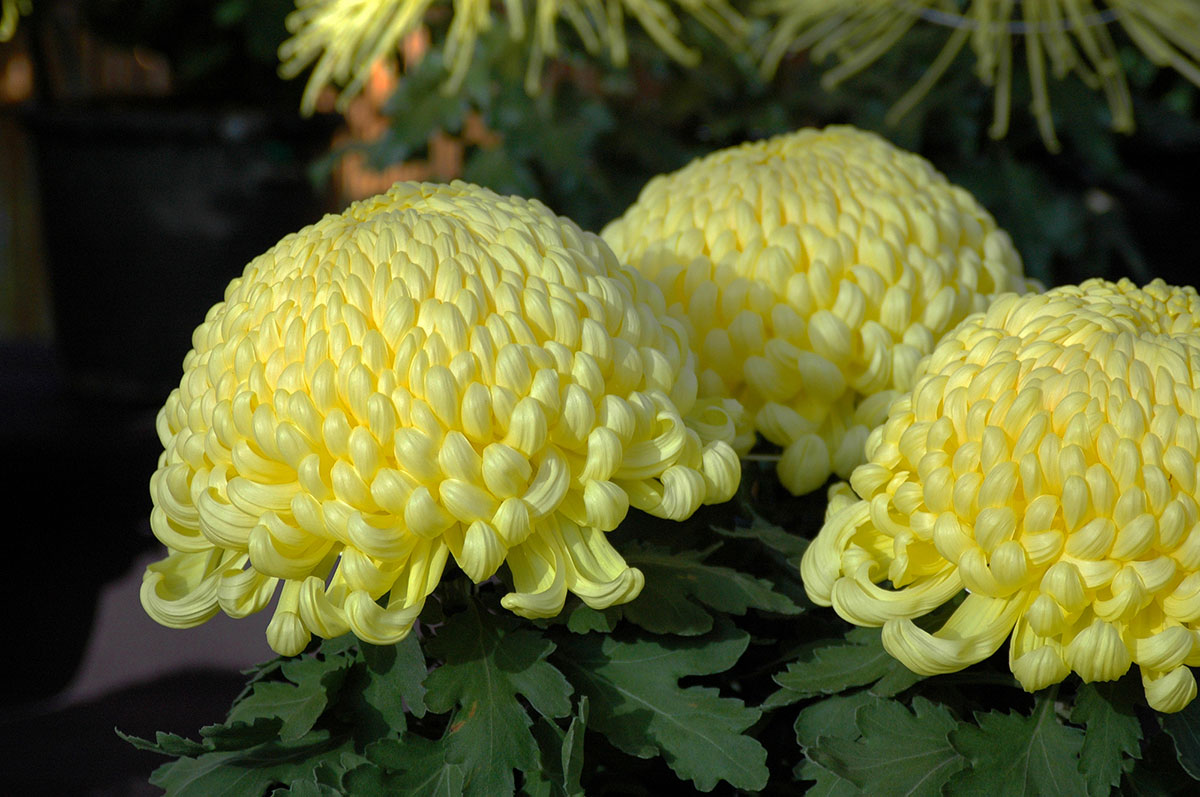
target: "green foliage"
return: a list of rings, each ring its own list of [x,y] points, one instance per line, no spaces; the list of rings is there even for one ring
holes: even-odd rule
[[[445,758],[464,769],[468,794],[491,795],[514,791],[513,769],[530,772],[540,767],[537,743],[529,729],[532,721],[517,695],[525,698],[539,714],[547,718],[565,717],[570,711],[571,686],[559,671],[545,661],[555,646],[533,630],[521,630],[514,618],[486,613],[473,602],[465,612],[455,615],[429,645],[431,653],[445,662],[426,679],[428,708],[437,713],[452,711],[443,743]]]
[[[1038,694],[1032,716],[995,711],[976,716],[977,726],[965,724],[950,734],[950,740],[955,750],[968,759],[971,766],[950,782],[952,792],[965,794],[1062,796],[1087,794],[1086,780],[1076,765],[1083,742],[1083,732],[1060,723],[1055,711],[1055,689]]]
[[[664,794],[684,789],[826,795],[1113,794],[1185,793],[1196,789],[1200,708],[1159,718],[1147,709],[1136,671],[1114,684],[1080,684],[1074,679],[1029,697],[1012,680],[1004,652],[961,673],[922,679],[885,654],[878,629],[849,627],[827,611],[803,610],[796,563],[821,516],[806,499],[779,498],[751,469],[742,496],[726,505],[706,508],[685,524],[633,515],[611,536],[654,585],[653,600],[639,613],[629,605],[598,611],[576,603],[555,620],[533,623],[499,608],[506,586],[497,580],[474,586],[460,573],[439,585],[413,633],[395,646],[369,646],[349,636],[325,641],[300,657],[273,660],[255,669],[224,722],[204,727],[197,741],[162,732],[152,740],[122,736],[136,747],[169,757],[151,779],[169,795],[438,795],[495,795]],[[763,514],[792,520],[771,523]]]
[[[767,700],[770,706],[788,705],[806,697],[843,692],[852,687],[872,685],[871,692],[881,696],[890,696],[903,691],[919,681],[921,677],[912,673],[884,650],[878,629],[864,628],[853,628],[842,638],[808,647],[799,659],[789,664],[785,672],[775,676],[775,681],[782,689]]]
[[[822,738],[807,754],[818,764],[870,794],[889,795],[938,795],[949,778],[965,766],[967,762],[950,743],[948,735],[958,724],[946,708],[917,696],[913,703],[914,714],[897,701],[879,700],[865,703],[855,711],[855,722],[860,733],[858,739]]]
[[[1086,777],[1088,793],[1092,795],[1106,795],[1119,783],[1122,774],[1132,769],[1134,759],[1141,757],[1140,744],[1143,737],[1142,729],[1135,712],[1137,698],[1136,689],[1129,678],[1117,684],[1085,684],[1079,689],[1071,716],[1072,723],[1083,726],[1085,730],[1084,742],[1080,754],[1080,768]]]
[[[1183,710],[1175,714],[1167,715],[1163,720],[1163,728],[1172,739],[1178,755],[1178,759],[1184,770],[1193,778],[1200,780],[1200,708],[1194,701]]]
[[[584,636],[567,639],[562,646],[562,666],[592,705],[591,726],[604,733],[613,745],[641,759],[663,754],[671,768],[682,778],[691,779],[700,791],[710,791],[720,779],[744,789],[761,789],[768,779],[765,748],[744,733],[759,717],[759,711],[746,707],[740,700],[720,697],[717,689],[695,686],[681,689],[678,682],[682,677],[726,672],[741,656],[750,640],[746,634],[725,626],[697,639],[635,638],[627,641],[611,636]]]
[[[686,551],[674,553],[663,546],[633,544],[625,555],[629,564],[642,570],[647,584],[637,599],[614,612],[652,633],[690,635],[705,634],[713,628],[713,611],[741,616],[751,608],[786,615],[796,615],[801,609],[787,597],[775,591],[771,583],[727,567],[705,563],[706,559],[719,550],[719,545],[703,551]]]
[[[736,693],[770,674],[747,650],[751,634],[736,623],[752,626],[798,615],[799,607],[763,576],[775,567],[768,558],[753,567],[770,539],[781,543],[783,531],[760,520],[742,525],[732,504],[681,526],[641,516],[620,534],[636,534],[642,542],[628,544],[630,559],[659,581],[653,594],[662,607],[646,607],[634,618],[580,607],[561,621],[534,625],[499,609],[503,586],[494,582],[473,587],[460,575],[441,584],[422,617],[427,622],[399,644],[377,647],[341,636],[299,657],[275,660],[256,669],[224,723],[203,728],[199,742],[161,732],[153,741],[124,737],[140,749],[155,751],[176,759],[157,770],[152,781],[170,794],[319,795],[332,794],[495,795],[520,793],[558,797],[594,792],[597,772],[628,772],[628,789],[643,779],[639,766],[709,791],[721,782],[755,791],[768,783],[767,750],[753,735],[763,713]],[[701,546],[703,553],[673,552],[672,544]],[[719,553],[722,565],[708,562]]]

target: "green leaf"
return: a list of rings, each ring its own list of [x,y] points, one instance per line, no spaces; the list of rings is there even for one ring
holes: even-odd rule
[[[282,722],[279,733],[284,741],[294,741],[309,732],[327,705],[327,696],[318,684],[309,683],[303,686],[277,682],[257,684],[252,694],[233,709],[230,720],[248,722],[260,718],[280,718]]]
[[[1172,794],[1187,794],[1195,791],[1195,783],[1179,764],[1177,752],[1172,738],[1165,733],[1153,733],[1145,740],[1141,758],[1133,763],[1132,770],[1126,773],[1121,783],[1121,794],[1151,797]]]
[[[290,787],[272,790],[271,797],[340,797],[343,793],[333,787],[310,780],[293,782]]]
[[[897,701],[883,700],[866,703],[857,710],[855,720],[861,734],[860,739],[821,738],[816,746],[805,753],[823,767],[851,781],[867,793],[885,795],[938,795],[949,778],[965,766],[967,761],[951,746],[948,736],[958,724],[946,708],[918,696],[913,701],[914,714]]]
[[[1200,780],[1200,702],[1194,701],[1181,711],[1163,716],[1163,728],[1173,739],[1180,765],[1193,779]]]
[[[760,789],[767,783],[766,751],[756,740],[742,733],[761,715],[738,699],[720,697],[716,689],[697,686],[680,688],[679,678],[724,672],[738,660],[748,645],[749,636],[724,625],[702,638],[647,638],[624,641],[609,635],[572,636],[562,640],[556,660],[590,703],[589,727],[604,733],[610,743],[627,753],[644,759],[660,754],[680,778],[692,780],[700,791],[709,791],[722,779],[741,789]]]
[[[380,712],[383,719],[393,730],[402,731],[406,728],[406,712],[420,718],[426,713],[424,680],[427,676],[427,667],[416,634],[411,634],[395,645],[378,646],[362,643],[361,651],[370,679],[362,692],[366,701]]]
[[[651,632],[690,635],[705,634],[713,628],[713,617],[704,607],[730,614],[743,615],[751,608],[789,615],[798,614],[801,610],[789,598],[775,591],[770,583],[727,567],[706,564],[702,561],[715,550],[672,552],[660,546],[634,544],[624,554],[627,561],[643,571],[646,585],[637,599],[621,608],[625,618]]]
[[[530,795],[543,794],[558,797],[573,797],[583,794],[581,781],[584,759],[584,741],[588,712],[588,699],[582,695],[578,709],[566,731],[553,721],[543,718],[536,724],[533,732],[541,749],[542,769],[531,778],[528,774],[523,790]]]
[[[366,752],[368,760],[382,768],[399,773],[390,777],[387,782],[397,794],[414,795],[447,796],[463,794],[466,775],[461,762],[446,760],[447,746],[444,740],[432,740],[410,734],[399,740],[383,740],[369,746]]]
[[[544,717],[561,717],[569,714],[571,688],[562,674],[546,661],[555,646],[538,632],[519,627],[511,617],[487,614],[473,601],[466,611],[453,616],[428,645],[429,653],[445,662],[426,679],[426,706],[438,713],[454,710],[444,738],[447,761],[462,762],[468,794],[494,795],[511,793],[514,788],[513,770],[529,771],[539,766],[536,743],[529,729],[532,723],[519,695]]]
[[[880,629],[875,628],[853,628],[844,638],[815,646],[789,665],[786,671],[775,676],[774,680],[782,689],[769,697],[763,706],[769,708],[790,704],[802,699],[822,694],[833,694],[850,688],[873,684],[872,693],[882,696],[890,696],[901,692],[924,678],[909,670],[883,648]]]
[[[754,540],[774,550],[783,556],[798,563],[811,540],[788,531],[768,521],[757,514],[750,508],[752,524],[748,527],[737,527],[729,529],[713,527],[719,534],[733,538]]]
[[[124,733],[118,729],[114,728],[117,736],[139,750],[154,752],[176,757],[181,756],[198,755],[207,751],[204,745],[174,734],[158,731],[154,742]]]
[[[301,743],[268,742],[250,750],[211,752],[195,757],[185,757],[160,767],[151,775],[150,782],[164,789],[169,797],[255,797],[262,794],[272,785],[312,779],[311,774],[320,764],[331,761],[337,762],[343,752],[352,752],[349,741],[337,743],[330,739],[328,733],[318,733]]]
[[[814,703],[799,712],[794,727],[798,744],[807,747],[815,747],[821,737],[843,739],[852,742],[860,738],[861,733],[855,721],[857,711],[865,705],[882,701],[865,690],[848,695],[836,695]],[[816,782],[807,790],[806,795],[824,795],[828,797],[843,797],[861,794],[861,790],[854,782],[806,757],[796,769],[795,774],[797,778]]]
[[[1083,734],[1080,730],[1063,725],[1054,713],[1055,689],[1037,693],[1033,715],[1028,717],[1018,713],[991,712],[976,716],[977,725],[963,724],[950,734],[950,740],[956,750],[970,760],[970,767],[949,782],[949,791],[953,794],[987,794],[994,797],[1033,795],[1060,797],[1067,795],[1087,795],[1087,783],[1079,768],[1079,754],[1083,744]]]
[[[282,672],[289,682],[261,681],[255,683],[250,694],[235,705],[229,715],[229,723],[242,722],[249,723],[257,719],[276,717],[283,721],[279,736],[285,741],[292,741],[300,738],[310,731],[322,714],[344,679],[349,662],[347,658],[338,656],[329,658],[303,657],[287,661],[282,666]]]
[[[1105,683],[1085,683],[1078,690],[1070,719],[1073,723],[1085,726],[1085,734],[1080,756],[1080,768],[1086,778],[1089,795],[1107,795],[1119,784],[1123,772],[1132,770],[1133,759],[1141,758],[1140,742],[1143,734],[1134,710],[1134,703],[1123,680],[1115,684]]]
[[[611,607],[603,611],[594,609],[581,602],[568,616],[567,623],[568,629],[574,633],[589,633],[594,631],[604,633],[609,633],[614,629],[621,615],[621,607]]]
[[[848,695],[836,695],[814,703],[799,712],[794,725],[797,743],[805,747],[815,746],[821,737],[854,741],[862,735],[856,722],[856,717],[859,709],[867,705],[882,702],[882,699],[865,690]]]
[[[227,724],[217,724],[201,727],[200,732],[205,750],[212,751],[237,751],[248,750],[265,742],[274,741],[279,737],[283,722],[279,717],[272,716],[255,718],[249,721],[231,721]]]

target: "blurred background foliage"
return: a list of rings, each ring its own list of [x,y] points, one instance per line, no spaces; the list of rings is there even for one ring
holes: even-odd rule
[[[872,68],[826,92],[819,83],[823,70],[802,52],[788,56],[770,81],[760,77],[754,53],[737,53],[692,19],[684,19],[683,38],[704,54],[698,67],[673,62],[638,29],[630,29],[629,66],[619,69],[591,56],[566,35],[558,58],[548,62],[540,93],[530,96],[523,87],[528,45],[495,28],[481,36],[471,68],[459,92],[445,93],[446,70],[436,44],[407,68],[381,109],[387,125],[377,139],[342,144],[314,166],[314,177],[324,180],[340,160],[353,152],[375,170],[429,156],[430,142],[446,134],[460,141],[462,157],[458,176],[500,191],[536,197],[593,231],[624,211],[647,179],[719,148],[807,126],[847,123],[881,133],[900,146],[921,153],[955,182],[969,189],[1012,235],[1030,273],[1049,285],[1069,283],[1097,276],[1194,283],[1191,261],[1200,239],[1194,217],[1195,175],[1200,174],[1200,120],[1196,87],[1174,72],[1157,68],[1114,29],[1134,97],[1137,129],[1130,135],[1114,132],[1104,97],[1074,77],[1051,82],[1051,105],[1063,148],[1059,155],[1047,152],[1029,112],[1030,96],[1020,47],[1014,47],[1013,120],[1005,139],[990,139],[992,92],[973,75],[973,58],[964,51],[925,100],[894,127],[883,122],[890,105],[916,82],[943,45],[945,31],[919,23]],[[449,16],[430,19],[433,43],[444,41]],[[480,121],[491,135],[471,134]],[[750,41],[761,41],[762,27],[750,33]]]

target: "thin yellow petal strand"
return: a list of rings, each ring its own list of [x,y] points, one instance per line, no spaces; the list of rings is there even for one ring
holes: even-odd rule
[[[1021,262],[1009,239],[982,207],[918,156],[901,151],[874,134],[838,126],[808,130],[723,150],[649,182],[634,205],[601,233],[617,254],[659,285],[671,310],[686,326],[699,354],[698,390],[702,402],[731,396],[747,407],[749,427],[736,438],[742,454],[752,446],[754,429],[784,450],[778,472],[785,486],[796,495],[818,489],[833,472],[845,477],[861,462],[870,430],[884,419],[889,402],[911,386],[917,364],[941,337],[970,312],[983,309],[996,294],[1036,287],[1023,277]]]
[[[291,79],[310,66],[312,70],[302,99],[302,112],[312,114],[322,90],[334,83],[343,87],[337,103],[342,111],[365,84],[375,64],[396,56],[405,37],[421,28],[435,0],[295,0],[296,7],[284,22],[291,35],[279,48],[280,74]],[[641,25],[660,48],[675,60],[694,66],[699,53],[685,46],[680,38],[681,24],[671,4],[654,0],[617,0],[607,3],[608,13],[601,13],[589,0],[535,0],[527,85],[532,94],[540,85],[543,58],[558,53],[557,28],[564,21],[578,34],[588,52],[597,52],[606,44],[612,62],[623,66],[627,56],[622,6]],[[445,91],[458,91],[471,64],[479,37],[493,26],[492,7],[484,0],[454,0],[452,16],[444,45],[444,59],[449,73]],[[739,45],[745,34],[746,20],[725,0],[679,0],[674,3],[730,44]],[[524,37],[526,27],[526,0],[505,0],[505,19],[513,39]],[[0,17],[0,41],[4,41],[14,26],[21,0],[4,0]]]
[[[804,555],[800,568],[810,597],[859,625],[883,625],[886,649],[918,673],[948,672],[969,666],[1010,637],[1009,666],[1026,690],[1042,689],[1074,672],[1086,681],[1114,681],[1135,665],[1140,669],[1149,704],[1159,711],[1179,711],[1195,697],[1196,684],[1189,667],[1200,664],[1200,493],[1196,413],[1200,408],[1200,298],[1195,289],[1092,280],[1034,296],[1001,298],[986,311],[969,316],[932,351],[910,393],[902,395],[867,442],[868,461],[852,473],[849,486],[833,490],[825,525]],[[938,578],[971,592],[942,628],[926,632],[911,622],[958,592],[932,589]]]
[[[141,601],[152,618],[172,627],[191,627],[222,611],[238,618],[267,607],[278,592],[267,639],[276,651],[292,656],[313,637],[352,633],[374,645],[395,642],[407,634],[451,555],[469,578],[482,583],[508,562],[516,588],[503,605],[532,618],[556,615],[570,591],[599,608],[636,598],[645,580],[605,541],[634,505],[677,520],[734,494],[741,474],[733,447],[741,407],[732,400],[696,402],[695,357],[685,330],[667,316],[659,289],[619,263],[603,241],[537,204],[459,183],[447,186],[403,184],[288,237],[249,264],[195,332],[183,377],[157,419],[165,451],[151,482],[153,528],[169,554],[145,572]]]
[[[1087,0],[1044,0],[1025,2],[987,2],[947,3],[942,0],[867,0],[825,0],[818,2],[763,0],[758,7],[759,14],[776,18],[761,50],[761,70],[766,77],[774,73],[787,53],[808,50],[816,62],[834,55],[839,63],[825,73],[822,82],[827,89],[871,66],[915,25],[941,27],[946,35],[945,46],[913,87],[898,100],[886,116],[889,123],[897,122],[930,92],[969,41],[976,60],[975,71],[983,83],[994,90],[994,118],[990,133],[996,138],[1006,134],[1011,109],[1013,47],[1022,47],[1028,67],[1032,112],[1046,147],[1053,152],[1060,148],[1053,125],[1047,85],[1048,74],[1060,80],[1073,71],[1086,86],[1104,91],[1115,130],[1126,132],[1133,130],[1133,105],[1117,47],[1109,31],[1114,19],[1151,61],[1160,66],[1170,67],[1200,86],[1200,7],[1180,0],[1108,0],[1102,4]]]

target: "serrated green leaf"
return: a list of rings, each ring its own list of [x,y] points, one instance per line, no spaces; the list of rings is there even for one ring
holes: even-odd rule
[[[310,730],[323,712],[327,704],[327,696],[318,684],[309,683],[303,686],[279,682],[268,682],[257,685],[251,695],[236,706],[230,714],[231,721],[249,722],[258,719],[280,718],[282,722],[279,732],[281,738],[286,741],[292,741],[300,738]]]
[[[738,699],[720,697],[716,689],[696,686],[681,689],[679,678],[723,672],[737,662],[749,643],[749,636],[724,625],[702,638],[645,638],[628,641],[600,635],[573,636],[563,640],[556,659],[581,694],[588,696],[590,708],[589,726],[605,734],[609,742],[627,753],[643,758],[661,755],[680,778],[692,780],[700,791],[709,791],[722,779],[741,789],[762,789],[768,778],[765,748],[743,732],[759,718],[760,710],[747,707]]]
[[[627,561],[645,574],[645,586],[637,599],[621,608],[626,619],[654,633],[697,635],[706,633],[713,628],[713,617],[705,607],[729,614],[743,615],[751,608],[788,615],[800,613],[800,608],[787,597],[775,591],[769,582],[727,567],[707,564],[703,561],[715,550],[674,552],[659,546],[635,544],[623,553]]]
[[[1080,756],[1080,767],[1087,781],[1088,793],[1095,796],[1110,794],[1113,787],[1119,784],[1122,774],[1132,768],[1133,759],[1141,758],[1140,742],[1143,734],[1125,680],[1117,683],[1085,683],[1078,690],[1071,716],[1071,722],[1085,726],[1085,734]]]
[[[420,718],[426,713],[424,680],[427,676],[427,668],[418,638],[412,634],[394,645],[378,646],[362,643],[361,653],[367,667],[368,681],[363,690],[364,699],[379,712],[383,719],[392,729],[403,732],[407,726],[406,712]]]
[[[814,703],[799,712],[794,727],[798,744],[807,747],[815,747],[821,737],[844,739],[851,741],[857,740],[862,735],[855,721],[857,710],[866,704],[882,701],[865,690],[848,695],[836,695]],[[797,779],[814,781],[814,785],[806,791],[806,795],[820,795],[824,797],[848,797],[862,793],[859,787],[850,780],[806,757],[795,769]]]
[[[1172,737],[1180,765],[1193,779],[1200,780],[1200,701],[1194,701],[1177,713],[1163,715],[1163,729]]]
[[[804,792],[807,797],[858,797],[864,793],[858,786],[851,781],[811,760],[807,759],[795,768],[795,776],[801,780],[814,781],[813,785]]]
[[[313,781],[299,781],[294,783],[290,787],[276,789],[271,792],[271,797],[341,797],[344,793],[333,787]],[[358,792],[365,796],[367,792]]]
[[[1044,690],[1036,695],[1033,716],[995,711],[976,715],[978,726],[964,723],[950,734],[950,740],[956,750],[970,761],[970,767],[948,782],[948,791],[952,794],[988,794],[997,797],[1035,795],[1050,797],[1073,797],[1087,794],[1087,783],[1079,768],[1079,753],[1084,742],[1081,730],[1063,725],[1057,718],[1054,708],[1055,690]]]
[[[854,628],[842,639],[816,645],[773,678],[782,689],[769,697],[763,706],[770,708],[789,704],[805,698],[823,694],[834,694],[852,687],[859,687],[873,684],[871,691],[879,696],[891,696],[901,692],[924,678],[909,670],[883,648],[879,628]]]
[[[913,713],[897,701],[882,700],[866,703],[858,708],[855,722],[861,734],[860,739],[820,738],[816,746],[806,751],[806,755],[821,766],[851,781],[868,794],[887,795],[938,795],[949,778],[966,765],[966,761],[951,744],[947,735],[959,725],[946,708],[918,696],[913,700]]]
[[[288,785],[295,781],[312,780],[312,773],[321,764],[328,761],[337,761],[343,752],[352,752],[349,741],[335,742],[324,732],[314,734],[303,743],[269,742],[248,750],[211,752],[195,757],[184,757],[158,768],[151,776],[150,783],[164,789],[169,797],[256,797],[265,793],[269,787],[279,784]]]
[[[452,617],[428,645],[429,653],[445,662],[426,679],[426,703],[430,710],[440,713],[454,709],[445,737],[445,760],[462,763],[468,794],[494,795],[511,793],[514,788],[513,770],[530,771],[539,765],[536,743],[530,731],[532,720],[517,696],[523,697],[543,717],[563,717],[570,712],[571,687],[561,673],[545,660],[555,646],[537,631],[518,627],[511,617],[488,614],[472,601],[466,611]]]
[[[156,733],[156,737],[154,742],[139,737],[123,733],[119,728],[114,728],[116,735],[123,740],[139,750],[154,752],[176,757],[202,754],[208,750],[201,744],[178,735],[160,731]]]
[[[249,721],[232,721],[226,724],[217,724],[201,727],[200,732],[205,749],[209,751],[232,751],[247,750],[266,742],[273,741],[278,738],[283,721],[280,717],[259,717]]]
[[[841,739],[853,741],[862,736],[856,721],[857,711],[865,705],[882,702],[882,698],[877,697],[866,691],[860,691],[849,695],[836,695],[814,703],[799,712],[794,725],[797,743],[805,747],[815,746],[821,737]]]
[[[751,524],[747,527],[722,528],[714,527],[715,531],[724,536],[734,538],[755,540],[774,550],[786,558],[798,562],[810,543],[808,539],[788,531],[766,520],[754,512],[752,508],[748,508],[751,515]]]
[[[447,760],[448,745],[442,740],[432,740],[410,734],[399,740],[383,740],[368,747],[366,753],[371,762],[394,774],[387,781],[398,794],[413,795],[417,797],[449,797],[463,794],[466,773],[461,763]]]
[[[583,794],[581,781],[584,758],[584,741],[588,712],[588,701],[586,696],[582,696],[576,713],[565,732],[556,722],[543,718],[534,726],[533,732],[541,750],[542,766],[539,772],[527,774],[523,792],[530,795],[552,795],[556,797],[573,797]]]
[[[332,655],[327,657],[306,656],[282,662],[281,670],[287,681],[259,681],[253,685],[248,695],[235,704],[229,715],[228,724],[251,723],[258,719],[277,718],[282,722],[279,734],[283,741],[298,740],[311,730],[337,692],[345,678],[351,660],[341,655]],[[347,649],[346,643],[333,640],[339,654]]]

